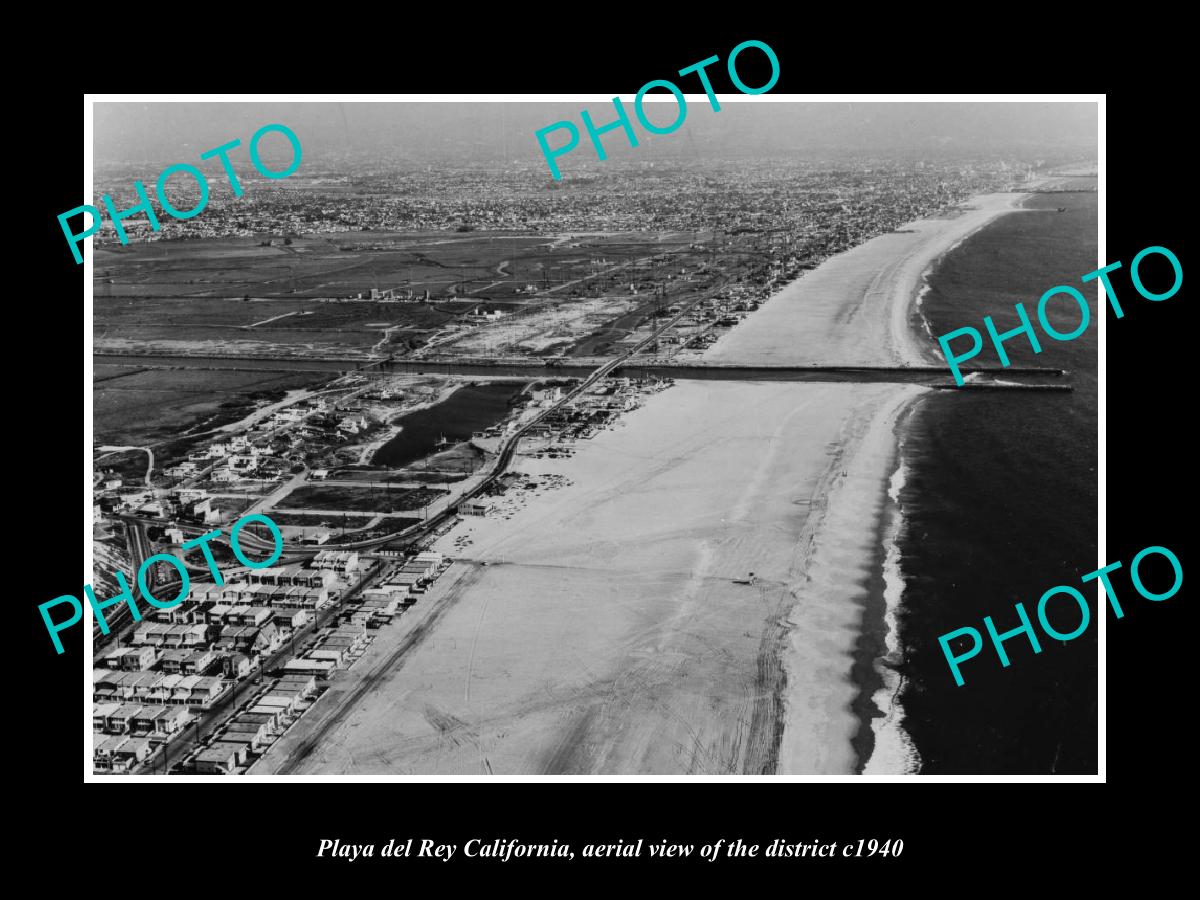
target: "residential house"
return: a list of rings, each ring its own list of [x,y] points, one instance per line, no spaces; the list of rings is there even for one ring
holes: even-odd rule
[[[231,609],[227,616],[228,624],[259,628],[272,619],[272,613],[270,608],[263,606],[239,606]]]
[[[217,657],[216,651],[208,648],[202,648],[191,651],[190,656],[183,662],[182,673],[186,675],[192,674],[203,675],[216,663]]]
[[[308,652],[307,657],[312,660],[327,660],[337,667],[342,667],[346,654],[346,649],[341,647],[328,646],[328,642],[320,648]]]
[[[218,741],[202,751],[195,759],[196,770],[198,774],[216,774],[225,775],[232,774],[237,767],[245,764],[247,751],[246,744]]]
[[[281,586],[298,586],[312,588],[326,587],[336,580],[336,575],[332,570],[308,568],[299,564],[283,565],[248,571],[247,578],[250,584],[263,584]]]
[[[259,699],[257,705],[279,708],[285,715],[291,715],[298,710],[304,699],[298,688],[281,688],[277,686],[267,695]]]
[[[120,706],[106,718],[105,731],[114,734],[129,734],[133,732],[135,719],[142,708],[140,704],[125,704]]]
[[[294,631],[301,628],[311,620],[312,616],[306,609],[278,609],[273,611],[273,621],[277,629],[282,633]]]
[[[307,698],[316,693],[317,689],[316,679],[313,675],[290,674],[286,674],[281,677],[277,683],[278,687],[293,689],[299,689],[303,697]]]
[[[122,772],[131,770],[151,755],[152,749],[150,742],[144,738],[132,738],[125,741],[112,751],[111,757],[112,761],[112,772]]]
[[[161,711],[155,718],[154,731],[162,735],[171,735],[183,729],[191,719],[191,715],[186,709],[179,706],[160,707]]]
[[[327,550],[318,552],[312,561],[312,568],[320,570],[325,569],[331,570],[347,580],[358,573],[360,566],[360,558],[357,551],[342,551]]]
[[[281,709],[273,707],[264,707],[257,706],[237,717],[238,722],[251,722],[266,725],[270,732],[274,733],[282,730],[285,726],[285,714]]]
[[[124,735],[117,735],[106,738],[95,743],[93,753],[93,768],[99,772],[112,771],[114,754],[119,748],[131,739]]]
[[[307,674],[319,677],[328,677],[336,667],[335,663],[328,660],[296,657],[284,664],[283,669],[285,673]]]
[[[206,708],[225,691],[225,686],[221,678],[208,676],[185,676],[185,682],[189,679],[197,679],[188,686],[188,696],[186,702],[188,706]]]
[[[253,752],[268,744],[272,736],[272,731],[265,722],[256,722],[244,721],[241,717],[230,722],[222,736],[222,740],[230,742],[247,742]]]
[[[160,706],[144,706],[137,712],[132,721],[132,732],[137,735],[149,735],[157,730],[156,721],[167,708]]]
[[[159,661],[162,672],[169,674],[182,674],[184,663],[192,657],[194,651],[183,648],[178,648],[164,651]]]
[[[121,705],[114,703],[101,703],[93,705],[93,714],[92,718],[93,728],[94,732],[104,732],[107,728],[107,724],[108,718],[116,713]]]
[[[179,674],[168,674],[163,676],[161,680],[149,694],[148,700],[159,705],[164,705],[174,703],[174,695],[177,688],[186,676]]]
[[[225,653],[221,657],[222,672],[225,678],[237,680],[249,675],[253,667],[252,659],[244,653],[234,651]]]

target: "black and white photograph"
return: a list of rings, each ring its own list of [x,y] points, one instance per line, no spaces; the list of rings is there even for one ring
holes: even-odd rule
[[[1116,296],[1127,307],[1170,296],[1179,247],[1153,247],[1099,279],[1104,221],[1102,95],[871,98],[774,93],[747,48],[743,85],[714,63],[707,93],[694,74],[619,97],[92,97],[88,205],[60,217],[62,256],[86,278],[90,588],[45,608],[46,642],[87,643],[88,780],[520,778],[647,776],[693,781],[729,776],[805,780],[907,780],[1023,776],[1098,781],[1101,761],[1099,619],[1108,609],[1100,585],[1101,469],[1099,322]],[[1173,548],[1160,548],[1110,574],[1120,602],[1171,592]]]

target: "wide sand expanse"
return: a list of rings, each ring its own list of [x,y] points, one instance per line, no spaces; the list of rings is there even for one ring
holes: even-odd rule
[[[522,472],[564,474],[573,484],[535,497],[509,519],[476,519],[443,537],[438,548],[461,558],[438,585],[381,638],[355,671],[341,675],[328,696],[268,754],[256,771],[409,774],[851,773],[860,763],[850,742],[863,724],[850,706],[864,689],[850,678],[870,577],[879,575],[880,516],[895,463],[895,421],[905,406],[925,389],[900,385],[682,381],[579,448],[573,459],[517,459]],[[929,341],[911,331],[911,309],[924,272],[941,254],[1015,204],[1017,195],[977,196],[947,217],[922,220],[833,258],[787,287],[705,354],[705,359],[735,363],[881,365],[936,363]],[[475,541],[458,554],[454,542],[466,528]],[[341,703],[360,682],[370,689]]]
[[[256,771],[368,774],[641,773],[760,773],[777,771],[782,726],[782,664],[789,642],[804,650],[789,660],[787,770],[802,772],[850,772],[855,762],[849,739],[859,725],[849,706],[858,690],[849,678],[850,658],[862,614],[860,586],[872,557],[856,533],[881,500],[878,487],[891,462],[891,417],[918,388],[891,385],[682,382],[626,416],[625,424],[580,443],[574,459],[518,458],[524,472],[566,474],[573,484],[538,496],[509,519],[477,519],[442,539],[445,549],[468,526],[475,542],[419,607],[436,611],[437,621],[341,719],[329,720],[320,706],[272,750]],[[755,584],[736,583],[754,572]],[[379,643],[397,640],[385,630]]]
[[[935,344],[914,330],[910,319],[913,302],[928,266],[960,241],[1000,215],[1012,211],[1025,194],[979,194],[942,217],[923,219],[904,226],[900,231],[884,234],[834,257],[782,289],[748,319],[716,343],[703,357],[708,362],[793,365],[872,365],[887,366],[941,363]]]

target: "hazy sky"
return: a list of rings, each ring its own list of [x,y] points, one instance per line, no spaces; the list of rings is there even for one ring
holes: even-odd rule
[[[96,103],[94,117],[96,163],[195,162],[201,152],[240,137],[244,147],[259,126],[279,122],[298,134],[307,161],[319,162],[333,153],[394,155],[397,160],[451,158],[461,162],[542,161],[534,131],[562,119],[571,119],[581,131],[580,152],[595,160],[578,112],[587,107],[598,127],[616,118],[611,103],[409,103],[351,102],[309,103]],[[637,124],[631,97],[622,97],[641,145],[632,151],[619,130],[605,135],[602,142],[612,155],[678,153],[708,155],[800,152],[815,155],[853,154],[986,156],[1051,152],[1095,155],[1097,112],[1093,103],[822,103],[728,102],[716,113],[703,96],[688,103],[686,121],[671,135],[649,135]],[[652,121],[667,126],[677,114],[674,102],[664,93],[669,103],[645,106]],[[564,131],[551,137],[554,146],[567,137]],[[286,149],[283,137],[271,137]]]

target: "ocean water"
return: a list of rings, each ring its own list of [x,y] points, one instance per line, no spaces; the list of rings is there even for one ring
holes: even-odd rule
[[[982,316],[991,314],[1000,332],[1019,325],[1013,303],[1021,301],[1036,325],[1036,305],[1043,291],[1060,284],[1078,287],[1090,301],[1091,325],[1077,340],[1057,343],[1040,334],[1042,352],[1035,355],[1024,337],[1005,344],[1013,363],[1068,368],[1073,393],[937,392],[918,404],[903,429],[902,474],[891,487],[902,514],[895,541],[903,581],[896,669],[906,732],[922,773],[1091,774],[1097,770],[1097,631],[1094,592],[1079,585],[1080,576],[1097,568],[1097,336],[1095,290],[1079,284],[1080,276],[1097,268],[1097,194],[1034,194],[1020,211],[1001,217],[946,254],[929,275],[920,310],[934,336],[968,324],[983,331]],[[1036,625],[1036,602],[1046,590],[1061,583],[1079,587],[1091,602],[1092,622],[1085,634],[1069,643],[1051,640]],[[938,642],[938,636],[965,625],[984,634],[984,650],[961,667],[965,685],[957,686]],[[1000,633],[1020,625],[1013,604],[1022,601],[1042,642],[1037,656],[1023,634],[1004,643],[1012,664],[1004,669],[991,647],[981,619],[990,614]],[[1060,332],[1072,331],[1081,317],[1077,305],[1059,298],[1051,302],[1050,321]],[[1078,625],[1078,609],[1067,601],[1049,610],[1050,624],[1067,633]],[[972,363],[1000,366],[985,337],[985,350]]]

